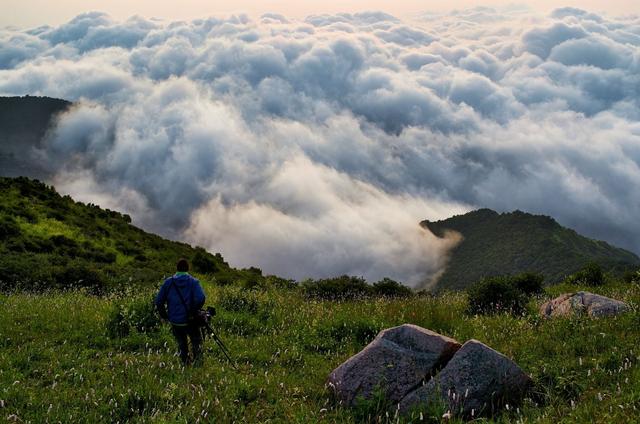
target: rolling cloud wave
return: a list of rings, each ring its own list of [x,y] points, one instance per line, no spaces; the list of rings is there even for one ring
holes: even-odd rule
[[[307,17],[303,22],[270,13],[256,20],[243,16],[187,22],[163,22],[135,17],[120,23],[101,13],[87,13],[59,27],[42,27],[26,31],[0,30],[0,93],[7,95],[40,94],[77,101],[76,106],[62,117],[47,139],[44,153],[56,167],[53,182],[78,198],[129,211],[141,226],[219,251],[236,266],[258,265],[267,271],[295,278],[351,273],[374,280],[388,275],[418,287],[441,269],[453,240],[439,240],[416,225],[421,219],[437,219],[479,207],[549,214],[582,233],[640,252],[640,103],[640,17],[605,17],[568,7],[541,18],[526,10],[478,8],[444,15],[423,14],[408,21],[377,12]]]

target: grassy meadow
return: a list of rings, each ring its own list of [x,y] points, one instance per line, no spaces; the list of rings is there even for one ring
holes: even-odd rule
[[[512,408],[488,422],[534,423],[636,422],[640,403],[640,311],[640,286],[613,282],[590,290],[630,302],[634,311],[621,317],[597,320],[584,318],[542,320],[536,313],[542,297],[531,300],[528,312],[519,318],[508,315],[470,316],[464,313],[467,303],[465,293],[446,293],[436,296],[417,296],[406,299],[381,298],[346,301],[307,300],[299,288],[220,286],[202,277],[209,304],[219,310],[212,324],[235,358],[238,370],[232,368],[211,339],[204,342],[209,351],[200,367],[182,368],[175,354],[175,344],[167,325],[159,325],[149,314],[153,288],[99,297],[81,290],[4,294],[0,295],[0,417],[7,421],[40,423],[49,422],[265,422],[296,423],[319,422],[439,422],[443,411],[426,411],[420,416],[403,420],[379,403],[369,402],[351,410],[336,404],[323,384],[331,370],[368,343],[380,329],[411,322],[464,342],[473,337],[514,359],[536,382],[534,393],[519,408]],[[576,290],[576,286],[553,286],[543,297]]]

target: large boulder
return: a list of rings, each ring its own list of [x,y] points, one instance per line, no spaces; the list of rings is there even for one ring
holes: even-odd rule
[[[531,386],[532,380],[512,360],[482,343],[472,339],[465,343],[456,353],[442,370],[424,385],[409,393],[400,403],[400,413],[405,414],[410,413],[414,408],[425,409],[430,405],[444,405],[451,414],[470,418],[485,415],[491,415],[506,404],[518,404]]]
[[[588,292],[581,291],[576,293],[566,293],[543,304],[540,309],[540,313],[545,317],[566,316],[577,314],[586,314],[593,317],[615,316],[629,310],[629,305],[624,302]]]
[[[348,405],[353,405],[358,397],[370,400],[378,387],[387,400],[397,403],[408,393],[423,383],[424,380],[432,376],[440,367],[444,366],[461,346],[458,342],[452,339],[412,324],[406,324],[381,331],[374,340],[361,351],[336,368],[329,376],[327,384],[334,392],[338,400]]]

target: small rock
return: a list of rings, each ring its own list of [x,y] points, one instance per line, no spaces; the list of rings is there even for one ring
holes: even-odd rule
[[[518,404],[529,389],[532,383],[530,378],[509,358],[476,340],[468,340],[456,353],[445,367],[433,378],[424,385],[409,393],[400,403],[400,413],[406,414],[416,407],[422,409],[426,407],[431,403],[439,404],[443,403],[450,414],[457,415],[469,418],[492,414],[506,404]]]
[[[619,315],[629,310],[629,305],[624,302],[588,292],[581,291],[576,293],[567,293],[562,295],[543,304],[540,308],[541,315],[548,318],[558,316],[567,316],[575,314],[586,314],[593,317],[602,317]]]
[[[407,324],[381,331],[374,340],[361,351],[336,368],[329,376],[327,384],[333,389],[337,399],[351,406],[359,396],[369,400],[379,386],[388,400],[397,404],[408,392],[414,389],[448,362],[461,345],[455,340],[415,325]]]

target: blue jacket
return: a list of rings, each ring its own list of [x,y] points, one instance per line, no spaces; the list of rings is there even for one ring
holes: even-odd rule
[[[173,324],[186,324],[188,320],[189,311],[195,311],[201,308],[205,302],[205,295],[198,280],[187,273],[180,272],[165,280],[156,297],[155,303],[161,316],[168,319]],[[178,294],[178,289],[184,300],[184,304]],[[183,305],[186,304],[188,311]]]

